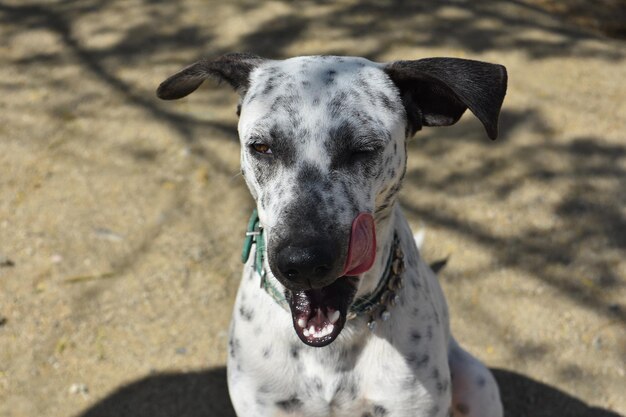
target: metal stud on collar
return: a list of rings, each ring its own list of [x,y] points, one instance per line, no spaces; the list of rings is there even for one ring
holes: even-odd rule
[[[400,296],[397,292],[403,288],[402,275],[405,270],[404,255],[399,243],[399,239],[395,235],[394,240],[393,249],[394,257],[391,263],[390,277],[387,283],[387,289],[383,292],[376,303],[367,307],[365,312],[370,316],[367,325],[370,331],[374,332],[377,327],[377,320],[388,321],[392,315],[391,308],[398,304],[400,300]]]

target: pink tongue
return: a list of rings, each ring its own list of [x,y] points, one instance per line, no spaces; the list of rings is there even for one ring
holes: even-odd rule
[[[374,219],[370,213],[361,213],[353,220],[346,262],[342,276],[354,276],[368,271],[374,263],[376,252],[376,240]]]

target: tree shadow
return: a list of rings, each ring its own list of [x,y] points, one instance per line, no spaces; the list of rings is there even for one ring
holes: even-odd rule
[[[377,60],[392,48],[441,47],[476,53],[516,50],[524,52],[531,60],[571,55],[595,57],[612,61],[624,59],[624,54],[617,48],[605,48],[590,35],[564,27],[539,9],[519,1],[507,6],[495,1],[473,2],[435,1],[407,2],[399,0],[383,3],[371,0],[352,3],[319,2],[318,7],[328,8],[324,13],[303,13],[303,9],[285,1],[286,12],[261,24],[255,30],[240,36],[231,46],[216,46],[217,29],[185,21],[186,8],[181,3],[145,0],[126,6],[129,10],[138,9],[150,19],[126,25],[103,22],[95,33],[115,34],[118,40],[106,46],[92,46],[85,35],[77,29],[77,22],[102,10],[119,6],[103,0],[63,0],[51,3],[16,5],[0,4],[0,23],[5,26],[5,42],[11,43],[12,39],[25,31],[45,30],[58,36],[64,46],[63,51],[42,52],[10,62],[21,70],[46,65],[52,71],[70,58],[77,60],[85,71],[106,85],[111,91],[124,97],[126,102],[148,113],[152,118],[171,127],[185,143],[194,143],[208,131],[217,131],[216,139],[237,141],[235,120],[227,121],[209,120],[182,112],[157,100],[153,88],[146,90],[124,79],[120,74],[131,68],[147,68],[179,62],[180,67],[201,56],[215,56],[236,50],[280,58],[295,44],[311,37],[320,37],[322,53],[358,54]],[[244,20],[263,6],[253,2],[240,1],[232,4]],[[356,41],[356,47],[337,46],[327,34],[333,31],[343,39]],[[75,80],[67,80],[67,84],[57,88],[74,89],[77,96],[82,95]],[[520,34],[527,28],[542,31],[545,35],[528,37]]]
[[[484,248],[497,259],[495,266],[516,268],[530,273],[577,303],[591,309],[598,314],[626,323],[626,313],[621,306],[607,303],[607,294],[625,284],[615,270],[615,254],[626,249],[626,218],[621,209],[626,203],[626,194],[622,185],[626,175],[626,146],[608,143],[597,137],[580,137],[565,141],[547,140],[552,130],[535,110],[503,110],[503,144],[485,141],[477,121],[464,119],[451,129],[420,132],[409,145],[410,152],[419,155],[426,162],[406,173],[406,187],[414,188],[417,192],[405,192],[401,198],[403,207],[412,218],[453,231]],[[427,191],[430,196],[453,203],[454,199],[480,194],[482,199],[493,202],[493,208],[513,197],[531,181],[537,189],[559,188],[566,190],[555,202],[546,205],[543,196],[536,196],[535,203],[545,205],[545,211],[555,219],[552,227],[526,225],[514,235],[490,229],[482,220],[470,219],[440,205],[434,210],[427,198],[408,198],[419,195],[418,190]],[[534,134],[537,139],[523,144],[513,141],[511,132],[521,128]],[[477,160],[476,164],[449,164],[442,171],[441,158],[444,154],[449,158]],[[458,142],[472,143],[472,148],[454,146]],[[527,202],[517,210],[530,209]]]
[[[605,409],[593,407],[574,397],[556,388],[518,373],[501,369],[491,369],[498,383],[500,389],[506,417],[552,417],[556,416],[565,417],[621,417],[616,413]]]
[[[223,366],[207,370],[189,373],[167,373],[148,376],[118,389],[83,412],[77,417],[236,417],[230,401],[226,383],[226,371]],[[515,372],[498,369],[492,369],[500,387],[506,417],[620,417],[617,413],[587,405],[582,401],[558,389]]]
[[[236,417],[230,400],[226,383],[226,369],[222,367],[190,373],[166,373],[148,376],[118,389],[82,413],[79,417]]]
[[[25,31],[45,30],[58,36],[64,51],[39,53],[9,63],[24,71],[43,65],[52,70],[70,57],[78,62],[82,70],[136,108],[173,129],[185,144],[195,144],[206,131],[216,131],[218,140],[237,141],[235,121],[208,120],[183,113],[155,99],[153,89],[143,89],[119,75],[136,66],[147,69],[160,65],[182,66],[201,55],[216,56],[234,49],[279,58],[284,57],[297,42],[320,36],[319,52],[363,55],[377,61],[393,48],[447,48],[459,56],[515,50],[527,57],[529,62],[573,55],[600,59],[612,63],[624,61],[624,53],[616,48],[605,48],[595,37],[562,26],[544,12],[520,2],[464,1],[383,2],[371,0],[352,3],[319,2],[329,12],[303,15],[300,4],[284,1],[287,12],[262,24],[229,45],[217,44],[215,30],[183,19],[187,10],[176,2],[148,0],[131,3],[150,16],[150,23],[136,22],[123,27],[104,23],[102,30],[120,35],[118,40],[105,47],[95,47],[77,30],[76,23],[88,14],[110,7],[111,2],[103,0],[66,0],[39,5],[0,4],[0,23],[6,29],[4,43]],[[468,193],[465,183],[490,183],[493,200],[510,198],[529,177],[549,186],[563,177],[577,182],[553,211],[566,225],[555,232],[531,227],[509,239],[490,232],[483,224],[460,218],[451,212],[436,210],[423,202],[404,204],[412,215],[465,236],[495,255],[500,264],[528,271],[582,305],[626,323],[626,311],[605,304],[602,294],[571,278],[571,265],[576,262],[582,241],[592,253],[605,249],[622,250],[626,247],[626,220],[619,208],[626,203],[623,190],[597,188],[594,181],[624,179],[625,146],[604,144],[601,138],[579,137],[565,143],[542,141],[525,145],[514,142],[518,129],[530,130],[538,137],[546,138],[555,133],[535,109],[502,112],[501,139],[493,145],[512,147],[504,155],[490,156],[479,123],[466,119],[448,130],[432,130],[421,133],[411,145],[435,160],[454,151],[454,142],[465,140],[483,149],[481,167],[452,168],[442,177],[429,177],[430,169],[417,168],[407,173],[407,183],[452,197]],[[224,368],[194,373],[154,375],[123,387],[85,412],[82,416],[234,416],[226,394]],[[570,410],[573,416],[614,417],[614,413],[591,409],[577,399],[524,376],[505,371],[496,371],[510,416],[565,415],[561,410]],[[601,290],[610,290],[621,284],[610,262],[603,255],[585,261]],[[127,256],[116,265],[125,271],[159,234],[162,226],[158,226]],[[221,158],[196,146],[198,155],[220,169]],[[243,17],[262,6],[254,2],[234,4]],[[54,88],[69,88],[81,96],[79,80],[70,79]],[[563,155],[565,167],[555,167],[545,158],[546,154]],[[524,166],[517,175],[507,175],[509,159]],[[167,212],[179,210],[186,198],[184,189]],[[519,391],[532,392],[530,404],[517,403]],[[9,92],[20,87],[5,79],[0,87]],[[333,37],[355,41],[356,45],[333,42]],[[136,153],[137,160],[150,161],[150,154]],[[604,200],[608,191],[615,196],[610,204]],[[527,29],[542,36],[527,35]]]

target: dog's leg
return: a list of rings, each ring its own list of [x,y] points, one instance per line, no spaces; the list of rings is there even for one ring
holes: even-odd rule
[[[448,357],[451,375],[452,387],[452,417],[503,417],[503,410],[497,384],[492,374],[481,362],[459,346],[457,342],[452,337]]]

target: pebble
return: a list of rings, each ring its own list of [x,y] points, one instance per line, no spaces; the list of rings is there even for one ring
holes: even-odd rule
[[[601,350],[602,348],[602,339],[600,336],[596,336],[593,340],[592,342],[592,346],[597,350]]]
[[[6,256],[2,254],[0,254],[0,267],[11,267],[15,266],[15,265],[14,261],[13,261]]]
[[[176,354],[181,355],[185,355],[187,353],[187,349],[184,347],[180,347],[175,350],[175,352]]]
[[[94,231],[94,235],[98,238],[105,240],[107,240],[113,242],[120,242],[125,239],[124,238],[123,236],[107,228],[95,228]]]
[[[69,388],[69,393],[74,395],[78,394],[87,395],[89,391],[87,385],[82,383],[73,383]]]

